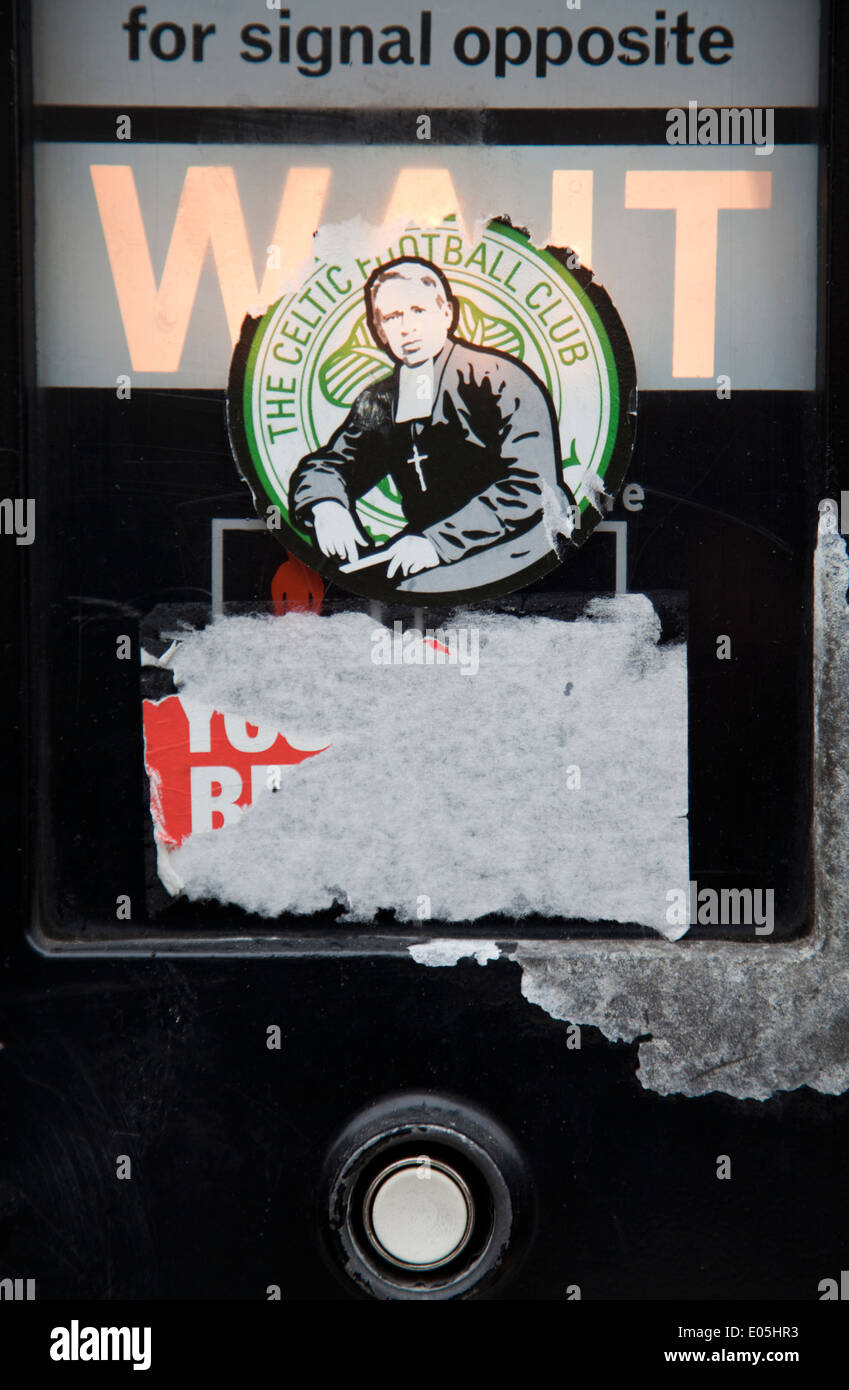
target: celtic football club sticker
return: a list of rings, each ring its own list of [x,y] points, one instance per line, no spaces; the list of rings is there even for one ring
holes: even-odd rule
[[[232,446],[259,513],[287,548],[324,576],[360,595],[418,603],[445,603],[514,591],[547,572],[587,539],[622,480],[632,451],[636,395],[633,356],[626,332],[607,294],[568,250],[538,249],[516,227],[493,220],[478,239],[466,238],[451,217],[438,227],[410,227],[388,247],[344,229],[299,285],[257,318],[246,318],[229,375],[228,416]]]

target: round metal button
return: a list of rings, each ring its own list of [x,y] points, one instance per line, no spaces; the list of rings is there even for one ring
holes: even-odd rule
[[[456,1257],[467,1243],[474,1222],[474,1202],[468,1186],[455,1170],[442,1161],[422,1155],[401,1160],[386,1167],[371,1183],[364,1200],[364,1224],[369,1240],[383,1257],[405,1269],[426,1270],[437,1268]]]

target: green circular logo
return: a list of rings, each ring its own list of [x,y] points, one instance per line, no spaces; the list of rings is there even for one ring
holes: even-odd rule
[[[554,566],[572,546],[583,544],[599,519],[603,495],[615,496],[629,461],[634,432],[635,374],[629,339],[608,297],[568,251],[536,249],[522,232],[501,221],[491,222],[476,241],[463,237],[454,218],[435,228],[410,227],[390,245],[357,244],[317,261],[311,273],[258,319],[246,319],[231,370],[227,415],[234,452],[260,512],[286,544],[312,567],[359,594],[443,603],[517,589]]]

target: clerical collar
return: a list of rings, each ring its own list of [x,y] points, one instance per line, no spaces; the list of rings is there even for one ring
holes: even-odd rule
[[[430,418],[433,409],[437,376],[437,369],[442,367],[448,351],[453,344],[448,341],[436,358],[415,366],[399,365],[398,393],[395,417],[397,423],[413,420]]]
[[[434,378],[434,364],[432,359],[414,366],[401,365],[399,371],[398,396],[396,410],[396,422],[400,422],[429,417],[432,411]]]

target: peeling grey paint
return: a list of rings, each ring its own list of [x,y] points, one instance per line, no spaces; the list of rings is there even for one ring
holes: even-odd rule
[[[522,968],[522,995],[557,1019],[597,1027],[610,1041],[640,1041],[638,1076],[643,1087],[661,1094],[703,1095],[714,1091],[754,1100],[806,1085],[828,1095],[849,1089],[849,690],[849,557],[837,527],[837,505],[822,502],[814,571],[814,925],[811,933],[796,943],[615,942],[525,942],[508,954]],[[436,943],[430,944],[430,958],[420,947],[415,958],[437,963]]]

